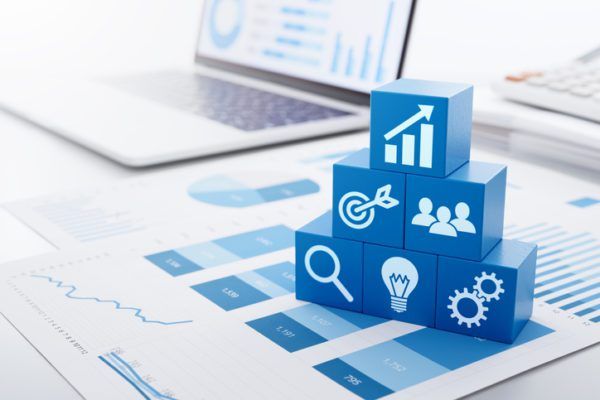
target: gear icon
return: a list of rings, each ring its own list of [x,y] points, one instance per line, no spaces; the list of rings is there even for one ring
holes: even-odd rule
[[[469,292],[465,287],[462,293],[455,289],[455,296],[449,296],[450,304],[446,307],[452,311],[450,318],[456,318],[459,325],[466,324],[469,329],[473,325],[480,326],[481,320],[488,320],[484,313],[489,310],[484,304],[485,299],[477,296],[477,293]],[[474,302],[477,307],[476,313],[470,317],[466,317],[459,312],[459,302],[467,300]]]
[[[475,277],[476,284],[473,287],[473,288],[478,296],[483,298],[486,302],[490,302],[492,299],[499,300],[500,294],[505,292],[504,288],[502,288],[503,280],[497,278],[495,273],[488,274],[484,271],[481,276]],[[488,292],[484,291],[482,286],[484,281],[489,281],[493,283],[495,288],[492,292]]]

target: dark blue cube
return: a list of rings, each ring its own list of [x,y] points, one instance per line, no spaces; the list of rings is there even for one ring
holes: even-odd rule
[[[363,149],[334,164],[333,193],[333,236],[354,240],[402,248],[404,243],[404,210],[405,188],[405,174],[369,169],[369,149]]]
[[[334,237],[332,233],[332,212],[328,212],[296,231],[296,295],[297,299],[358,312],[362,311],[362,301],[363,279],[362,275],[363,261],[363,243]]]
[[[371,167],[378,169],[439,177],[445,177],[470,159],[473,89],[472,85],[407,79],[400,79],[373,90],[371,96]]]
[[[506,183],[506,166],[473,161],[466,164],[446,178],[437,178],[414,175],[407,175],[407,186],[405,226],[405,245],[407,249],[479,261],[501,240],[503,230]]]
[[[537,245],[511,240],[502,240],[488,255],[483,261],[477,262],[456,258],[438,257],[438,273],[436,319],[435,328],[507,343],[512,343],[531,316],[534,296],[534,287],[537,250]]]
[[[437,277],[437,256],[429,254],[388,247],[366,244],[364,251],[364,271],[363,312],[372,315],[422,325],[434,327],[435,317]]]

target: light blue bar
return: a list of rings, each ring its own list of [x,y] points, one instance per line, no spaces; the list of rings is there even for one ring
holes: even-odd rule
[[[289,310],[284,313],[299,323],[305,326],[321,336],[329,340],[337,338],[360,330],[358,327],[350,323],[320,306],[315,304],[307,304],[307,305]]]
[[[541,292],[538,292],[534,297],[538,298],[549,294],[558,292],[562,290],[575,285],[580,284],[595,278],[600,277],[600,273],[596,273],[589,276],[586,276],[585,279],[578,279],[555,287]]]
[[[533,229],[547,225],[544,221],[543,223],[540,223],[525,227],[517,227],[517,229],[510,229],[511,232],[505,232],[505,235],[508,236],[512,237],[513,234],[525,232],[531,229]]]
[[[271,49],[264,49],[262,52],[263,55],[267,57],[273,58],[306,64],[314,66],[319,66],[319,60],[313,58],[305,57],[298,56],[280,51]]]
[[[331,71],[332,73],[336,73],[338,71],[340,54],[341,50],[341,34],[337,32],[336,39],[334,48],[334,52],[332,58]]]
[[[596,304],[598,305],[595,305],[579,311],[574,314],[578,316],[583,316],[596,311],[600,310],[600,304]]]
[[[370,55],[371,36],[367,36],[365,43],[365,46],[363,56],[363,60],[361,68],[360,78],[363,80],[366,80],[368,74],[370,62],[371,54]]]
[[[554,246],[568,242],[572,240],[578,239],[582,237],[589,236],[589,233],[581,233],[561,240],[550,243],[544,245],[545,248],[549,248]]]
[[[600,203],[600,200],[595,198],[589,197],[585,197],[571,201],[567,203],[580,208],[586,208],[593,205]]]
[[[314,34],[321,35],[325,34],[325,29],[321,28],[322,27],[311,26],[304,24],[292,22],[286,22],[282,24],[283,29],[298,32],[302,32]]]
[[[395,3],[390,0],[386,22],[380,52],[378,61],[378,65],[376,75],[376,81],[380,83],[383,79],[384,70],[383,72],[383,62],[388,39],[391,22]]]
[[[348,50],[347,61],[346,65],[345,74],[346,76],[350,76],[353,75],[354,71],[354,50],[351,46]]]
[[[585,241],[574,244],[564,247],[560,249],[554,250],[550,252],[545,253],[541,255],[538,255],[538,259],[547,257],[548,256],[552,255],[576,248],[592,242],[596,242],[596,239],[590,239]],[[600,245],[598,248],[600,249]]]
[[[597,316],[589,320],[595,323],[600,322],[600,315]]]
[[[576,276],[581,273],[590,270],[597,268],[600,264],[600,263],[598,263],[578,270],[574,272],[570,272],[562,275],[557,276],[535,284],[535,287],[541,287],[551,283],[559,281],[567,278]]]
[[[272,265],[255,270],[259,274],[278,285],[289,293],[295,292],[295,283],[296,279],[295,272],[295,265],[290,262],[285,262],[273,265]]]
[[[395,341],[389,341],[348,355],[341,358],[341,360],[367,375],[374,380],[387,387],[395,391],[398,391],[443,374],[449,371],[449,370]]]
[[[273,298],[285,295],[290,293],[271,281],[253,271],[248,271],[241,274],[237,275],[238,278],[260,291],[269,296]]]
[[[563,257],[556,257],[546,261],[542,263],[538,263],[537,267],[539,268],[556,263],[556,262],[565,261],[571,258],[587,253],[591,251],[595,251],[599,250],[599,246],[592,246],[594,247],[587,248],[583,250],[568,255]]]
[[[239,260],[241,258],[212,242],[205,242],[180,248],[175,250],[178,254],[199,265],[203,268],[209,268],[225,264]]]
[[[320,44],[303,41],[298,39],[279,36],[275,38],[275,41],[280,44],[300,48],[304,48],[314,50],[320,50],[323,48]]]
[[[551,299],[545,300],[547,304],[554,304],[561,301],[575,296],[597,288],[600,287],[600,282],[595,283],[578,289],[568,293],[566,293]]]
[[[600,254],[597,254],[577,260],[574,262],[563,264],[557,267],[551,268],[541,272],[536,273],[536,278],[539,278],[552,273],[569,268],[573,267],[584,262],[590,261],[600,257]]]
[[[242,259],[255,257],[261,255],[270,253],[292,247],[294,244],[294,231],[283,225],[279,225],[240,234],[216,240],[213,242],[218,246]]]
[[[537,239],[538,245],[538,250],[543,250],[547,248],[549,246],[543,245],[541,245],[539,244],[547,240],[566,235],[568,233],[565,231],[560,231],[560,232]]]
[[[545,228],[541,230],[533,232],[530,232],[524,235],[515,237],[513,235],[512,239],[515,240],[523,240],[529,238],[534,237],[541,234],[546,233],[560,229],[560,226],[550,226],[552,227]]]
[[[582,305],[586,303],[591,302],[600,298],[600,292],[599,292],[587,297],[565,305],[561,307],[560,308],[565,311],[578,306]]]
[[[300,8],[285,6],[280,9],[281,13],[289,15],[316,18],[321,19],[325,19],[329,18],[329,13],[321,11],[311,10],[303,8]]]

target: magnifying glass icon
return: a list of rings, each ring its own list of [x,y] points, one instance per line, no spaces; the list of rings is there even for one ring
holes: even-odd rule
[[[348,302],[353,302],[353,297],[339,279],[339,275],[341,267],[339,258],[333,250],[326,246],[320,245],[313,245],[307,252],[304,259],[305,268],[310,276],[316,281],[322,283],[333,283]],[[312,256],[318,252],[322,252],[328,255],[332,260],[334,264],[334,268],[331,274],[327,276],[318,275],[312,268],[311,261]]]

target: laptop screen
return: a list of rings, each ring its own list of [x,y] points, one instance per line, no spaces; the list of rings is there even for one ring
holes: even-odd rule
[[[397,77],[408,31],[412,0],[206,0],[198,49],[199,55],[205,57],[356,91],[368,93],[372,89]]]

